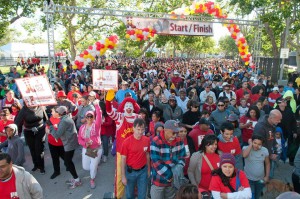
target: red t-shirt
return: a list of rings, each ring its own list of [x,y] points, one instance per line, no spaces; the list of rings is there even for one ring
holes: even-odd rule
[[[200,130],[199,125],[198,128],[194,128],[189,134],[190,137],[192,138],[194,146],[197,151],[205,135],[210,135],[214,134],[212,130],[210,128],[207,132]]]
[[[139,169],[146,165],[147,163],[146,152],[149,152],[150,150],[150,140],[148,137],[144,136],[142,136],[140,140],[135,139],[133,135],[129,137],[123,142],[121,153],[121,155],[127,156],[126,157],[126,164],[134,169]]]
[[[252,138],[253,133],[254,129],[253,125],[251,126],[250,127],[241,129],[242,131],[242,138],[243,142],[248,143],[248,140]],[[256,124],[257,123],[257,119],[249,118],[245,116],[242,116],[240,119],[240,123],[242,124],[246,124],[249,119],[250,122],[251,120],[253,124]]]
[[[50,134],[48,134],[48,141],[51,145],[56,146],[63,146],[63,144],[60,138],[56,139]],[[60,120],[60,118],[55,118],[51,117],[50,120],[56,130],[57,130],[57,125],[59,124]],[[47,128],[49,128],[48,125]]]
[[[201,178],[201,180],[198,186],[198,188],[206,190],[206,191],[209,190],[209,187],[212,176],[212,171],[205,159],[202,156]],[[219,168],[220,158],[220,157],[218,154],[214,153],[213,154],[205,153],[206,156],[210,162],[214,169],[215,169]]]
[[[228,186],[225,186],[222,182],[222,181],[220,177],[216,175],[217,176],[212,176],[209,188],[210,191],[215,191],[223,193],[232,193]],[[245,188],[249,188],[250,187],[249,182],[244,172],[240,170],[239,173],[239,177],[241,186]],[[234,188],[232,189],[236,189],[236,176],[232,178],[230,178],[230,185]]]
[[[224,153],[231,153],[232,155],[236,155],[241,154],[241,149],[240,144],[237,137],[233,137],[233,138],[232,142],[223,142],[219,141],[218,144],[218,149]]]
[[[14,172],[12,170],[12,175],[11,179],[7,180],[9,181],[4,182],[0,181],[0,187],[1,199],[9,199],[14,198],[10,196],[12,195],[10,194],[17,196],[16,185],[16,180]],[[18,199],[18,197],[13,197],[15,198],[13,199]]]
[[[16,103],[15,102],[15,100],[13,97],[11,101],[7,101],[9,100],[6,98],[4,103],[4,107],[7,107],[8,108],[12,106],[12,104]]]
[[[259,94],[255,94],[251,96],[251,101],[254,103],[258,101],[258,100],[262,95]]]
[[[4,129],[7,125],[12,124],[15,122],[12,120],[7,120],[4,124],[4,121],[2,120],[0,120],[0,132],[3,133],[4,133]],[[0,136],[0,143],[1,143],[7,140],[7,137],[5,136]]]

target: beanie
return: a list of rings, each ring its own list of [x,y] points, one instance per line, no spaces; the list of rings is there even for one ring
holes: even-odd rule
[[[235,165],[235,157],[230,153],[224,153],[221,155],[220,162],[220,168],[223,164],[228,163],[229,163],[233,165],[234,167]]]

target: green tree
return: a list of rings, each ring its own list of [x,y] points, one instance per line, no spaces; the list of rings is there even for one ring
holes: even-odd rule
[[[238,49],[235,43],[234,39],[231,38],[231,36],[224,36],[219,39],[219,47],[221,51],[226,55],[224,56],[237,56],[238,54]]]
[[[5,33],[8,29],[10,24],[12,24],[19,19],[23,17],[29,17],[33,16],[37,8],[42,6],[43,2],[43,0],[0,0],[0,28],[0,39],[6,35],[2,33]]]
[[[297,60],[298,70],[300,67],[300,39],[299,41],[300,33],[300,0],[254,0],[250,1],[246,0],[230,0],[230,5],[234,6],[237,12],[244,15],[248,15],[252,12],[257,12],[260,16],[264,26],[265,32],[272,47],[272,53],[273,57],[278,58],[280,54],[280,50],[284,45],[284,40],[286,36],[290,46],[295,48],[297,52]],[[287,35],[285,33],[285,28],[289,29],[291,34]]]

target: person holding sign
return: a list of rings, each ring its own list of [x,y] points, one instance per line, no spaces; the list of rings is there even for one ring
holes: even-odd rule
[[[18,127],[18,129],[22,129],[23,125],[24,127],[24,134],[25,140],[29,147],[34,167],[31,171],[35,171],[39,169],[41,174],[45,174],[44,155],[45,130],[44,120],[46,120],[46,117],[44,107],[39,106],[35,107],[28,107],[25,103],[22,109],[21,109],[19,113],[15,118],[15,123]]]
[[[115,197],[119,199],[123,197],[125,190],[125,188],[122,182],[121,173],[121,148],[123,143],[126,138],[133,134],[133,123],[136,118],[138,118],[138,116],[137,112],[139,111],[139,107],[135,100],[134,99],[130,97],[126,97],[119,106],[118,110],[122,110],[125,112],[116,112],[112,107],[112,100],[114,99],[115,95],[114,90],[109,90],[106,96],[106,109],[107,113],[116,123],[116,149],[117,153],[116,162],[115,188],[114,193],[115,191]]]

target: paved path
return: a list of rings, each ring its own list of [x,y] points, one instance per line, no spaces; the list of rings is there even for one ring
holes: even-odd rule
[[[81,150],[79,149],[76,150],[73,160],[74,161],[77,172],[83,183],[83,185],[72,190],[68,189],[68,185],[65,184],[65,181],[71,178],[71,174],[65,170],[65,166],[63,165],[63,161],[61,161],[61,175],[52,180],[50,178],[53,172],[53,168],[50,153],[48,147],[46,147],[45,154],[45,165],[46,175],[40,175],[39,171],[31,172],[41,185],[43,187],[45,199],[103,199],[104,193],[113,191],[114,167],[114,159],[110,154],[108,162],[100,164],[97,175],[95,180],[96,184],[96,189],[90,189],[89,184],[89,171],[82,170],[81,157]],[[26,162],[23,167],[30,172],[33,167],[28,147],[26,147]]]

